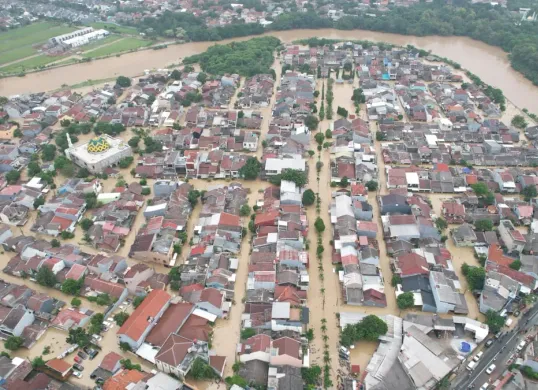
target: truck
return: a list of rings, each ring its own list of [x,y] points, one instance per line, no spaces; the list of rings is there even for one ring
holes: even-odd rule
[[[477,364],[477,362],[473,361],[469,362],[469,363],[466,368],[467,370],[472,371],[474,370]]]

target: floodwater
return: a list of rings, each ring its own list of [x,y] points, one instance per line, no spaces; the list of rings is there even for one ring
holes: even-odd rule
[[[267,34],[277,37],[285,42],[312,37],[321,37],[346,40],[367,40],[383,42],[404,46],[410,44],[425,50],[431,50],[433,54],[448,58],[459,63],[465,68],[480,76],[482,80],[503,90],[508,99],[513,101],[519,107],[525,107],[534,112],[538,112],[538,91],[533,84],[510,66],[507,54],[500,49],[465,37],[443,37],[435,36],[425,37],[407,36],[361,30],[345,31],[330,29],[298,30],[271,32]],[[152,51],[150,55],[145,51],[131,53],[87,63],[77,64],[36,73],[29,74],[22,78],[14,77],[0,80],[0,95],[8,96],[17,94],[57,89],[63,84],[72,85],[90,79],[97,80],[114,77],[120,75],[133,76],[142,74],[145,69],[161,68],[179,62],[184,57],[200,53],[216,43],[212,42],[198,42],[178,45],[171,45],[165,49]],[[218,43],[223,44],[228,42],[245,40],[252,37],[243,37]]]

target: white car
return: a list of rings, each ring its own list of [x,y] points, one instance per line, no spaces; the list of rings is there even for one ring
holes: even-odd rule
[[[81,379],[82,377],[82,373],[78,371],[73,371],[73,375],[78,378]]]
[[[473,361],[478,362],[482,355],[483,355],[483,351],[478,352],[475,356],[474,355]]]
[[[496,365],[494,364],[492,364],[486,369],[486,373],[489,375],[496,369]]]

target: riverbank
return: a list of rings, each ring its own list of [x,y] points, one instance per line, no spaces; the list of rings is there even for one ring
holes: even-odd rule
[[[333,29],[304,30],[273,31],[263,35],[275,36],[286,43],[315,36],[343,40],[368,40],[376,42],[385,42],[401,46],[412,45],[420,49],[427,50],[438,56],[448,58],[459,63],[466,69],[480,76],[483,81],[497,88],[502,89],[506,97],[518,107],[527,109],[531,112],[538,112],[538,89],[520,73],[512,68],[507,55],[502,49],[465,37],[443,37],[439,36],[419,37],[359,30],[345,31]],[[70,85],[77,84],[89,79],[95,80],[113,78],[122,75],[132,77],[142,74],[146,69],[163,68],[171,64],[180,62],[182,58],[203,52],[216,42],[193,42],[176,45],[172,44],[165,48],[153,51],[149,56],[146,50],[123,54],[121,57],[112,56],[108,58],[89,62],[69,65],[56,69],[50,69],[20,77],[12,77],[0,79],[0,94],[6,96],[41,91],[48,91],[60,88],[64,84]],[[252,36],[220,41],[219,44],[247,40]]]

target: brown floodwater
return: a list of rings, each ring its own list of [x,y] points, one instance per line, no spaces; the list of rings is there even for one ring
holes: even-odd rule
[[[360,39],[386,42],[398,45],[410,44],[440,56],[450,58],[481,77],[484,81],[503,90],[506,96],[518,106],[527,108],[538,113],[538,89],[519,73],[511,68],[507,54],[500,49],[466,37],[441,37],[437,36],[421,37],[375,32],[362,30],[344,31],[328,29],[318,30],[298,30],[271,32],[267,34],[277,37],[285,42],[311,37],[321,37],[346,40]],[[0,80],[0,95],[11,95],[30,92],[45,91],[58,88],[63,84],[73,85],[89,79],[98,80],[122,75],[131,76],[142,74],[145,69],[161,68],[173,63],[179,63],[183,57],[203,52],[215,42],[197,42],[170,46],[161,50],[141,51],[81,64],[75,64],[65,67],[29,74],[22,78],[14,77]],[[233,41],[245,40],[252,37],[234,38]],[[226,43],[232,40],[227,40],[218,43]]]

